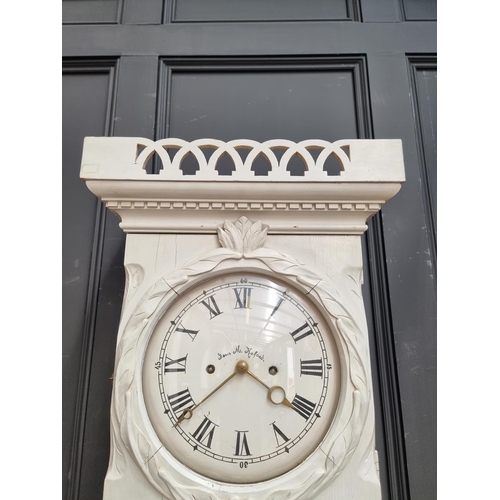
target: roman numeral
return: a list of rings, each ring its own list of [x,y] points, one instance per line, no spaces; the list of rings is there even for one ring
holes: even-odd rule
[[[189,335],[192,341],[194,341],[196,336],[199,332],[199,331],[192,330],[184,328],[181,323],[175,330],[176,332],[185,333]]]
[[[186,409],[190,408],[195,404],[190,394],[189,389],[184,390],[179,392],[168,396],[168,400],[174,414],[176,414],[180,411],[184,411]]]
[[[322,377],[323,373],[322,360],[320,359],[313,360],[300,360],[300,375],[309,375]]]
[[[250,456],[251,454],[248,445],[247,441],[246,434],[249,431],[235,431],[237,432],[235,452],[235,456]]]
[[[284,444],[289,441],[289,438],[275,425],[275,421],[270,425],[272,425],[276,440],[277,444],[277,447],[282,446],[280,445]],[[283,442],[280,443],[280,437]]]
[[[245,308],[249,309],[250,307],[251,295],[251,288],[235,288],[232,290],[234,290],[236,297],[236,302],[235,309],[240,308]]]
[[[211,450],[211,446],[215,429],[217,426],[205,416],[202,422],[192,435],[193,438],[201,444],[205,446]]]
[[[221,312],[215,300],[214,296],[211,296],[206,299],[201,301],[202,304],[209,310],[210,314],[210,319],[212,319],[217,316],[221,314]]]
[[[181,372],[186,373],[186,368],[187,354],[185,357],[174,360],[168,357],[165,358],[169,361],[165,361],[164,369],[164,373]]]
[[[294,410],[298,413],[307,421],[315,409],[315,404],[300,396],[296,395],[291,404]]]
[[[270,316],[271,317],[275,314],[281,305],[284,300],[284,298],[280,298],[279,302],[277,304],[273,310]]]
[[[304,324],[293,332],[289,332],[294,340],[295,344],[296,343],[300,340],[314,333],[310,327],[309,327],[308,323],[304,323]]]

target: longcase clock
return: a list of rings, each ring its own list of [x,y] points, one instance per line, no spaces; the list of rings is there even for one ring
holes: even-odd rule
[[[111,455],[104,490],[104,500],[156,500],[343,499],[381,500],[374,436],[374,411],[366,320],[361,291],[362,279],[361,235],[367,228],[366,221],[397,193],[405,177],[400,140],[301,141],[271,140],[263,143],[247,140],[224,142],[208,138],[190,142],[177,139],[109,138],[87,137],[84,146],[81,174],[89,189],[120,217],[122,229],[127,233],[125,254],[126,288],[118,336],[111,413]],[[218,164],[223,156],[230,157],[235,166],[230,175],[219,175]],[[297,155],[305,164],[304,175],[291,175],[288,164]],[[331,155],[341,166],[340,174],[331,176],[325,166]],[[269,161],[269,169],[261,175],[252,168],[258,157]],[[155,154],[162,167],[157,174],[148,174],[146,166]],[[188,156],[196,158],[196,168],[188,174],[182,164]]]

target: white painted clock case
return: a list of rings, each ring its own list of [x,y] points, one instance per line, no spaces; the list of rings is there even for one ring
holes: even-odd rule
[[[345,286],[349,288],[351,297],[342,297],[351,307],[360,311],[361,304],[357,303],[361,294],[361,249],[356,243],[357,236],[309,236],[305,235],[295,236],[277,235],[269,236],[266,246],[279,253],[287,256],[293,248],[293,255],[301,262],[326,278],[330,282],[339,284],[340,280],[350,282],[337,287],[341,289]],[[219,246],[217,237],[208,235],[147,235],[151,243],[145,246],[150,249],[148,253],[149,269],[144,268],[144,286],[140,285],[132,274],[137,271],[137,259],[133,253],[139,253],[144,257],[144,239],[130,234],[131,245],[127,245],[125,264],[129,278],[136,281],[136,289],[126,298],[130,301],[128,311],[147,294],[148,284],[161,280],[163,276],[169,276],[172,269],[183,269],[187,256],[196,259],[198,250],[204,250],[209,253]],[[357,485],[353,484],[352,477],[347,483],[351,492],[358,491],[354,498],[362,498],[368,500],[380,498],[375,457],[368,454],[373,451],[373,428],[369,424],[360,438],[357,449],[349,462],[358,464],[357,476],[363,468],[364,479]],[[226,266],[226,270],[236,270],[239,266],[266,272],[265,266],[257,267],[252,259],[243,259],[235,266],[233,261]],[[344,470],[327,491],[335,491],[339,487],[339,494],[344,491],[345,486],[341,486],[343,476],[351,477],[348,470],[352,467],[348,464]],[[373,405],[370,397],[366,419],[373,422]],[[363,364],[369,373],[368,351],[361,351]],[[365,339],[367,339],[366,326],[363,319],[360,325]],[[319,250],[319,256],[310,258],[313,249]],[[288,476],[287,481],[298,474],[292,471]],[[236,493],[239,488],[234,488],[234,495],[242,498],[246,497]],[[372,382],[367,375],[367,386]],[[262,498],[269,496],[261,491]],[[149,273],[152,279],[146,279]],[[130,492],[130,485],[125,489]],[[307,469],[306,474],[312,472]]]
[[[283,256],[283,262],[289,260],[298,261],[302,276],[319,276],[353,315],[359,335],[357,339],[359,360],[365,371],[366,385],[365,417],[356,430],[359,434],[356,444],[339,474],[332,474],[327,485],[319,479],[305,485],[317,465],[305,462],[301,467],[302,475],[294,471],[266,487],[227,488],[218,492],[212,482],[194,481],[200,487],[195,498],[308,498],[312,492],[314,498],[354,498],[368,500],[377,500],[381,497],[374,446],[374,417],[367,330],[361,292],[362,264],[360,235],[367,225],[355,224],[341,212],[356,211],[353,215],[363,222],[398,191],[404,175],[399,141],[350,141],[361,143],[369,149],[369,142],[380,149],[384,142],[392,152],[385,157],[386,169],[379,175],[361,162],[351,171],[344,165],[347,175],[355,171],[354,178],[346,177],[336,184],[329,182],[331,200],[323,197],[317,200],[318,183],[302,185],[312,192],[286,190],[288,197],[288,212],[276,212],[276,206],[264,213],[250,210],[252,198],[263,207],[261,191],[249,189],[245,193],[246,211],[256,221],[260,214],[270,225],[269,234],[262,250]],[[119,184],[120,164],[116,162],[118,175],[109,176],[109,172],[99,172],[99,164],[88,162],[89,157],[102,155],[102,143],[97,149],[91,144],[84,152],[81,176],[87,180],[88,187],[121,216],[123,225],[136,233],[127,234],[125,261],[127,283],[118,338],[117,366],[140,373],[140,357],[135,356],[136,366],[127,366],[120,348],[131,321],[138,321],[137,313],[150,296],[152,286],[162,281],[165,276],[174,276],[186,266],[186,261],[199,262],[204,254],[220,254],[221,244],[212,227],[196,225],[197,214],[192,212],[183,232],[178,225],[176,234],[143,234],[127,225],[128,215],[141,216],[145,232],[151,231],[147,221],[158,220],[158,214],[122,213],[118,210],[134,208],[129,192],[144,192],[145,201],[139,200],[145,208],[158,208],[158,203],[149,201],[148,189],[144,190],[136,180],[123,175],[124,184],[114,191],[110,186]],[[141,438],[123,448],[116,441],[124,438],[122,425],[112,419],[112,453],[105,485],[105,500],[132,498],[184,498],[189,485],[173,481],[164,488],[164,482],[155,489],[137,465]],[[334,223],[314,224],[315,217],[310,215],[310,208],[321,210],[325,208],[325,200],[338,209],[330,215]],[[130,415],[130,408],[123,405],[131,393],[119,388],[120,380],[116,372],[113,405],[122,403],[122,412]],[[127,183],[125,202],[110,200],[110,193],[117,194]],[[301,212],[300,225],[294,224],[289,210],[296,205]],[[243,256],[239,264],[246,268],[257,265],[254,257]],[[221,208],[240,208],[234,199],[221,199]],[[227,209],[223,215],[235,222],[241,211]],[[141,413],[140,394],[132,393],[138,398],[132,411]],[[194,188],[203,200],[203,183]],[[177,200],[178,208],[185,211],[187,201],[183,205]],[[190,479],[184,470],[180,477]],[[168,221],[164,230],[172,231]],[[190,234],[201,230],[209,234]],[[95,171],[89,174],[89,163]],[[109,163],[109,155],[101,160]],[[139,420],[148,420],[143,413]],[[273,234],[273,226],[280,234]],[[225,220],[220,218],[219,228]],[[280,179],[287,185],[287,179]]]

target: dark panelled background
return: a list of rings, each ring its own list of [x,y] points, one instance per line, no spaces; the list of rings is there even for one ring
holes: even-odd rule
[[[373,220],[364,239],[364,293],[369,327],[376,410],[376,435],[384,500],[432,500],[436,498],[436,4],[433,0],[281,0],[270,2],[260,0],[63,0],[63,472],[63,498],[70,500],[99,500],[109,457],[109,413],[116,337],[125,280],[123,258],[125,237],[115,216],[107,212],[78,178],[84,136],[91,135],[137,136],[151,138],[178,137],[187,140],[209,137],[225,140],[245,138],[261,141],[276,138],[298,141],[313,138],[332,141],[349,138],[399,138],[403,140],[407,183]],[[298,175],[303,167],[298,159],[293,168]]]

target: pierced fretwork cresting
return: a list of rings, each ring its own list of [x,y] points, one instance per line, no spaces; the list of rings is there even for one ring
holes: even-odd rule
[[[333,155],[339,162],[344,170],[349,170],[349,145],[347,141],[330,142],[319,140],[309,140],[298,143],[286,140],[271,140],[261,143],[249,140],[236,140],[228,142],[211,139],[202,139],[191,142],[175,139],[164,139],[156,142],[148,141],[148,144],[139,144],[144,148],[137,157],[136,163],[144,169],[154,153],[158,154],[167,176],[183,176],[182,163],[187,156],[192,154],[198,163],[198,168],[195,175],[206,178],[218,177],[218,166],[220,159],[227,154],[233,161],[235,169],[231,174],[232,178],[245,178],[254,176],[253,165],[256,159],[261,155],[269,161],[270,169],[268,176],[278,178],[290,176],[289,163],[296,154],[303,160],[306,169],[304,175],[310,178],[326,176],[325,163],[329,156]],[[310,150],[320,150],[319,154],[315,160]],[[167,149],[177,149],[176,153],[170,158]],[[244,160],[239,151],[243,150],[249,151]],[[283,153],[280,158],[275,153],[280,149]],[[208,159],[205,152],[213,150]]]
[[[393,175],[394,160],[402,167],[401,140],[361,140],[355,139],[330,142],[316,139],[297,142],[280,139],[266,141],[262,143],[245,139],[226,142],[214,139],[200,139],[190,142],[176,138],[169,138],[156,141],[142,138],[113,138],[87,137],[85,141],[84,155],[82,161],[82,176],[88,175],[102,178],[103,174],[112,175],[115,170],[110,163],[120,164],[120,169],[138,178],[153,175],[146,172],[146,165],[155,153],[160,159],[162,166],[158,174],[161,178],[175,180],[199,179],[273,181],[327,180],[328,176],[349,180],[381,180],[386,178],[388,159],[391,160],[390,170]],[[269,162],[271,168],[267,175],[255,176],[251,166],[260,155],[264,156]],[[228,155],[234,163],[235,168],[231,175],[220,176],[216,165],[224,155]],[[296,154],[302,159],[306,168],[303,176],[291,176],[288,168],[290,161]],[[332,154],[343,168],[339,176],[329,176],[325,168],[325,163]],[[191,153],[198,163],[198,170],[192,175],[183,174],[182,161]],[[108,161],[101,156],[98,160],[92,155],[92,151],[101,151],[104,146],[109,152]],[[244,160],[239,150],[249,151]],[[310,150],[319,150],[316,160]],[[171,157],[167,150],[177,150]],[[212,153],[206,156],[204,152],[211,149]],[[275,151],[282,151],[281,155],[277,155]],[[391,180],[395,180],[391,174]]]

